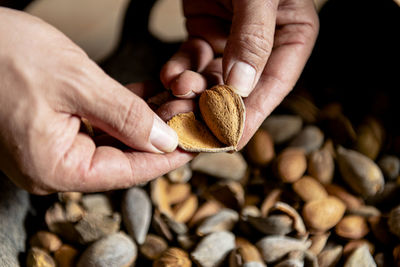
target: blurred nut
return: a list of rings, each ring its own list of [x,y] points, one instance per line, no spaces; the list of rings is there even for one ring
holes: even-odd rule
[[[298,148],[286,148],[277,156],[276,163],[276,171],[278,176],[283,182],[292,183],[296,181],[302,177],[307,167],[307,163],[305,154],[303,150]]]
[[[363,237],[368,234],[369,230],[366,220],[364,217],[355,215],[345,215],[341,220],[336,226],[335,229],[336,234],[341,237],[351,239],[359,239]]]
[[[331,228],[337,224],[343,216],[346,208],[342,201],[335,197],[330,196],[323,199],[311,201],[306,203],[303,208],[303,217],[306,224],[311,228],[318,231],[325,231]]]

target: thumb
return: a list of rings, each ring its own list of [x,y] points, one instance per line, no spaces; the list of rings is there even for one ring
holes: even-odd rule
[[[278,2],[277,0],[255,0],[253,1],[232,1],[233,5],[233,17],[231,30],[223,56],[224,78],[225,83],[232,86],[242,96],[247,97],[251,92],[257,83],[272,50],[275,27]]]
[[[177,134],[159,117],[158,117],[142,99],[104,73],[100,68],[94,68],[97,73],[91,76],[96,78],[95,84],[89,88],[85,88],[85,93],[80,92],[78,95],[73,96],[73,100],[78,106],[77,114],[88,119],[93,125],[101,129],[122,142],[128,146],[137,150],[158,153],[167,152],[171,152],[176,149],[178,142]],[[142,86],[138,84],[135,86]]]

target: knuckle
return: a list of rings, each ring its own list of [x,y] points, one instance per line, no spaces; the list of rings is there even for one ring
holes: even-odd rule
[[[259,68],[258,64],[262,64],[266,61],[272,50],[273,42],[270,37],[266,30],[261,28],[260,25],[254,25],[257,27],[250,27],[251,30],[248,30],[238,35],[236,39],[239,46],[241,55],[245,60],[250,62],[254,62],[253,64],[257,65],[253,67]]]
[[[144,122],[147,121],[139,118],[144,115],[141,107],[145,103],[140,102],[144,100],[139,99],[131,98],[128,103],[125,107],[120,113],[119,122],[116,126],[117,131],[121,133],[125,136],[133,136],[137,135],[139,129],[144,127]],[[140,127],[137,127],[139,123],[140,121]]]

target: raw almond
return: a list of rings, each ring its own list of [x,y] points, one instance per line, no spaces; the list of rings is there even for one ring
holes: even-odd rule
[[[334,160],[328,148],[322,148],[322,149],[314,151],[309,155],[308,164],[308,173],[313,177],[323,184],[329,184],[333,178],[335,165],[334,164]]]
[[[196,211],[198,206],[198,200],[196,195],[192,194],[186,199],[186,200],[179,204],[173,209],[174,215],[174,219],[178,222],[187,223],[185,222],[189,221]]]
[[[338,185],[333,184],[329,184],[325,187],[329,195],[335,196],[344,202],[348,209],[357,209],[361,206],[363,205],[363,200],[351,194],[342,187]]]
[[[335,230],[336,234],[344,238],[353,239],[359,239],[363,237],[367,234],[368,234],[369,230],[366,220],[364,217],[355,215],[348,215],[344,217],[343,217],[340,222],[336,225]]]
[[[171,247],[164,251],[158,259],[153,263],[153,267],[190,267],[193,265],[192,264],[187,253],[181,249],[175,247]]]
[[[168,125],[177,132],[180,147],[184,150],[191,152],[217,152],[236,151],[238,143],[243,133],[245,114],[245,107],[242,98],[231,90],[228,86],[222,85],[218,85],[203,92],[199,100],[199,105],[201,114],[204,121],[198,120],[193,112],[183,113],[175,115],[172,119],[168,121]]]
[[[315,179],[309,176],[304,176],[304,177],[297,181],[292,185],[293,189],[300,197],[303,201],[308,202],[314,200],[322,199],[327,197],[329,195],[328,194],[322,184],[320,183]]]
[[[151,193],[151,199],[153,203],[153,205],[159,209],[161,213],[163,213],[167,215],[172,216],[172,210],[169,201],[169,193],[168,195],[169,184],[166,178],[162,177],[159,177],[151,182],[151,187],[150,185]]]
[[[278,176],[283,182],[292,183],[296,181],[302,177],[307,167],[307,163],[305,154],[303,149],[297,148],[286,148],[279,154],[276,160],[276,171]]]
[[[273,142],[269,134],[266,130],[259,129],[254,135],[249,142],[246,147],[247,155],[250,161],[257,165],[263,166],[268,164],[271,162],[275,155]]]
[[[307,225],[311,228],[318,231],[325,231],[331,228],[337,224],[343,216],[346,208],[345,204],[342,201],[335,197],[329,196],[329,197],[322,199],[307,202],[303,208],[303,217]]]
[[[244,126],[245,110],[243,100],[238,94],[234,93],[230,87],[225,85],[217,85],[210,89],[203,92],[200,97],[199,102],[200,111],[206,124],[211,131],[218,139],[222,143],[236,148],[242,134]]]
[[[191,187],[190,184],[186,183],[179,183],[177,184],[171,184],[169,185],[167,190],[168,194],[168,201],[170,205],[172,205],[180,203],[187,199],[190,195],[191,191]]]
[[[240,249],[239,253],[241,254],[244,263],[249,262],[263,262],[262,256],[258,250],[252,243],[245,239],[240,237],[237,237],[235,243],[236,241],[236,247]]]
[[[53,252],[57,250],[61,247],[62,243],[58,236],[52,233],[45,231],[38,231],[30,240],[30,245],[33,247],[38,247],[44,249],[49,252]]]

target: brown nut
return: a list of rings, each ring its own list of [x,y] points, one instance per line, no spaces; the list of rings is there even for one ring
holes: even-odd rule
[[[344,217],[343,217],[340,222],[336,225],[335,230],[336,234],[341,237],[351,239],[359,239],[363,237],[367,234],[368,234],[369,230],[366,220],[364,217],[355,215],[348,215]]]
[[[283,182],[292,183],[296,181],[302,177],[307,167],[307,163],[305,154],[303,150],[298,148],[286,148],[279,154],[276,160],[276,172],[278,176]]]
[[[311,228],[318,231],[325,231],[331,228],[337,224],[343,216],[345,211],[346,207],[342,201],[335,197],[329,196],[329,197],[322,199],[311,201],[306,203],[303,208],[303,217],[307,225]]]
[[[211,131],[218,139],[222,143],[236,148],[242,134],[244,126],[245,110],[242,98],[232,90],[229,86],[223,85],[217,85],[210,89],[203,92],[200,97],[199,101],[199,105],[202,116],[206,124]]]
[[[71,246],[63,244],[54,254],[54,257],[58,267],[72,267],[76,265],[76,263],[77,257],[79,253],[78,250]]]
[[[322,199],[327,197],[328,195],[324,187],[315,179],[309,176],[304,176],[304,177],[292,184],[293,189],[300,197],[303,201],[308,202],[314,200]]]
[[[161,255],[157,260],[153,262],[153,267],[188,267],[192,266],[192,264],[189,258],[187,253],[181,249],[173,247],[171,247],[164,251]]]
[[[248,158],[253,163],[261,166],[269,164],[275,156],[274,146],[273,141],[268,132],[262,129],[258,129],[247,145],[246,150]]]
[[[58,236],[52,233],[45,231],[38,231],[30,240],[30,245],[33,247],[37,247],[42,248],[49,252],[53,252],[57,250],[61,247],[62,243],[62,242]]]

